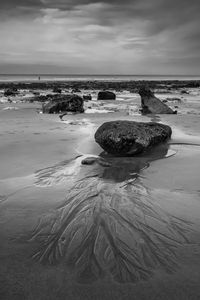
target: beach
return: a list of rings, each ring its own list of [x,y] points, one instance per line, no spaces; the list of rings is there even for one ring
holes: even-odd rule
[[[200,87],[193,82],[169,82],[164,85],[158,81],[153,83],[156,96],[178,111],[176,115],[142,115],[140,111],[141,102],[136,86],[131,87],[131,82],[81,82],[58,83],[53,82],[29,83],[29,87],[23,82],[0,83],[0,216],[0,238],[1,242],[0,251],[0,296],[3,300],[10,299],[50,300],[59,299],[75,300],[80,299],[135,299],[139,300],[154,299],[200,299],[199,279],[200,275],[200,190],[199,185],[200,167]],[[141,122],[157,122],[169,125],[172,129],[172,137],[167,143],[139,156],[114,158],[102,154],[103,150],[94,140],[94,135],[99,126],[105,122],[114,120],[125,120]],[[32,100],[36,92],[45,95],[52,92],[52,85],[61,87],[66,94],[76,87],[78,95],[91,94],[93,99],[84,102],[85,112],[80,114],[69,114],[60,119],[58,114],[42,114],[42,102]],[[81,159],[89,156],[104,157],[111,166],[103,167],[99,164],[89,165],[81,165]],[[116,100],[97,101],[97,93],[103,86],[116,93]],[[9,86],[17,85],[19,93],[15,96],[5,97],[3,93]]]

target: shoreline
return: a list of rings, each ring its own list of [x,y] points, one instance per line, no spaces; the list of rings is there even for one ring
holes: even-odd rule
[[[200,272],[199,263],[200,254],[199,181],[200,174],[199,167],[200,147],[173,143],[179,141],[192,143],[199,139],[199,115],[183,113],[176,115],[143,116],[135,113],[128,115],[127,108],[111,113],[99,113],[66,115],[61,122],[58,114],[40,114],[36,111],[41,107],[41,103],[19,102],[0,104],[0,108],[16,106],[17,110],[0,110],[1,155],[0,160],[1,176],[0,183],[1,226],[0,231],[1,245],[0,249],[1,265],[0,277],[5,287],[4,299],[12,299],[17,291],[21,298],[42,300],[45,298],[62,300],[66,298],[70,300],[87,299],[124,299],[124,297],[147,300],[156,298],[159,292],[174,300],[169,287],[173,287],[175,295],[184,300],[182,288],[184,285],[184,298],[189,299],[192,290],[196,295],[200,294],[199,281]],[[168,143],[139,156],[127,158],[112,158],[113,166],[106,169],[97,164],[90,166],[82,166],[80,153],[87,155],[101,155],[102,149],[94,142],[94,132],[104,122],[119,119],[148,122],[157,121],[171,126],[173,133]],[[145,266],[148,276],[143,281],[143,273],[138,273],[126,262],[130,269],[130,274],[124,268],[119,281],[104,261],[102,254],[108,245],[115,243],[116,253],[126,250],[125,243],[131,250],[126,255],[137,253],[137,266]],[[96,241],[94,253],[97,255],[99,264],[103,270],[102,278],[93,264],[82,277],[81,270],[93,260],[84,255],[87,248],[81,248],[86,239],[86,232],[90,233],[90,226],[98,224],[98,217],[102,217],[102,228],[109,228],[111,234],[106,238],[100,228],[90,236],[90,241]],[[62,233],[64,228],[63,245],[68,245],[68,253],[75,253],[79,259],[75,265],[69,263],[67,255],[60,259],[56,248],[52,248],[53,257],[49,254],[43,241]],[[102,106],[98,103],[97,109],[113,106],[140,104],[131,94],[129,101],[116,100],[109,104],[104,101]],[[133,225],[142,231],[138,232],[128,227],[115,214],[111,214],[113,208]],[[71,216],[72,223],[69,227],[62,223],[67,217],[69,212],[74,212]],[[147,241],[146,236],[157,243],[158,249],[151,251],[153,245]],[[162,261],[155,263],[153,253],[160,255]],[[184,240],[176,226],[180,227],[188,241]],[[184,102],[180,108],[185,105],[197,109],[193,104]],[[141,255],[143,247],[148,257],[144,259]],[[112,263],[108,260],[112,267],[118,261],[113,256]],[[55,232],[44,224],[54,225]],[[84,259],[75,251],[80,248]],[[83,219],[80,209],[91,212],[86,212]],[[170,264],[174,252],[174,267]],[[163,257],[168,257],[171,248],[168,263]],[[136,261],[130,256],[130,262]],[[88,200],[87,196],[95,196]],[[157,229],[160,234],[154,234]],[[145,227],[148,222],[149,227]]]

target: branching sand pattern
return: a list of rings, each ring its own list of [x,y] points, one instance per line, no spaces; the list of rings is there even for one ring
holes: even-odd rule
[[[72,160],[66,160],[59,163],[53,166],[42,169],[35,172],[36,180],[35,184],[39,186],[49,186],[53,184],[57,184],[61,182],[63,182],[70,178],[72,175],[76,175],[78,171],[77,165],[78,167],[78,163],[74,162],[79,160],[70,159]]]
[[[53,264],[63,262],[72,268],[76,275],[77,281],[83,283],[90,283],[109,274],[114,281],[122,283],[131,282],[148,279],[152,275],[154,270],[161,268],[168,272],[173,272],[178,264],[177,251],[180,246],[189,242],[187,236],[192,227],[190,223],[167,213],[161,209],[156,200],[152,198],[150,193],[142,184],[140,180],[116,183],[108,181],[98,176],[89,176],[77,181],[74,186],[70,189],[64,203],[53,213],[43,216],[32,234],[32,239],[38,240],[41,245],[33,257],[41,262]]]
[[[81,154],[76,157],[68,160],[63,161],[55,165],[36,171],[35,174],[36,179],[35,184],[38,186],[44,187],[68,182],[74,182],[80,172],[81,166],[81,162],[84,158],[89,157],[95,157],[95,155],[89,155],[91,154],[83,155]]]

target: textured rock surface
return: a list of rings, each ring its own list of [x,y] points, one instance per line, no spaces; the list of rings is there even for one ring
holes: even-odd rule
[[[9,88],[4,91],[4,96],[15,96],[18,92],[16,88]]]
[[[119,156],[128,156],[137,154],[142,152],[151,146],[156,145],[169,139],[171,136],[172,131],[170,127],[166,125],[158,123],[146,123],[130,121],[123,121],[119,120],[105,123],[99,127],[95,134],[95,141],[107,152]]]
[[[116,97],[115,93],[108,91],[100,91],[98,94],[98,98],[96,99],[101,100],[115,100],[116,98]]]
[[[43,113],[51,113],[70,112],[77,112],[81,113],[84,112],[83,105],[83,99],[80,97],[76,95],[59,95],[61,94],[53,96],[49,102],[43,105]]]
[[[139,94],[141,97],[142,113],[145,114],[153,113],[158,114],[175,114],[176,112],[175,110],[175,112],[169,107],[164,103],[157,98],[151,90],[147,87],[144,86],[139,89]]]

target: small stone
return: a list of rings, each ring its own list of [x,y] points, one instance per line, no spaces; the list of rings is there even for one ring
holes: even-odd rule
[[[95,157],[87,157],[81,161],[81,164],[86,165],[91,165],[97,162],[97,158]]]

